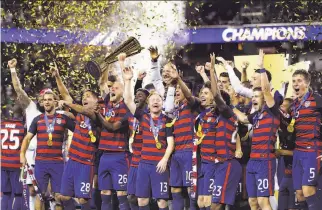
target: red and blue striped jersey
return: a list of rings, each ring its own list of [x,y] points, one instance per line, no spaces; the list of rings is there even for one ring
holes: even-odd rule
[[[292,112],[291,114],[294,119],[295,117],[295,124],[296,140],[295,142],[296,146],[296,150],[311,152],[319,150],[319,146],[321,145],[321,139],[322,137],[320,132],[322,115],[322,96],[315,93],[307,92],[308,96],[306,100],[302,102],[301,106],[301,101],[297,100],[294,101]]]
[[[262,112],[256,112],[252,114],[248,115],[248,119],[251,124],[253,124],[253,131],[251,151],[250,158],[253,159],[270,159],[275,158],[275,145],[277,136],[277,132],[280,125],[280,117],[279,106],[276,102],[272,108],[268,108],[265,104]]]
[[[236,144],[232,142],[232,138],[233,134],[236,130],[237,126],[237,117],[233,112],[230,107],[226,106],[227,108],[220,114],[218,119],[218,123],[216,126],[216,136],[215,143],[216,157],[219,157],[219,159],[233,159],[235,156]]]
[[[53,127],[52,138],[52,147],[47,144],[49,137],[47,130],[47,127],[45,121],[45,114],[42,114],[34,118],[29,129],[29,132],[35,135],[37,134],[37,144],[36,157],[36,161],[41,161],[46,162],[44,161],[57,162],[63,162],[62,145],[63,145],[65,129],[70,129],[68,130],[74,131],[75,126],[75,122],[65,115],[56,113],[53,115],[48,115],[48,122],[51,124],[55,117],[56,117],[55,123]]]
[[[93,134],[96,138],[96,142],[91,142],[91,139],[89,134],[87,133],[89,132],[88,127],[85,120],[85,116],[80,114],[77,114],[75,123],[76,123],[71,143],[69,150],[69,158],[70,158],[75,161],[88,165],[94,165],[95,154],[99,140],[99,138],[97,130],[97,125],[95,125],[90,119],[91,129],[93,133]]]
[[[142,143],[143,143],[142,130],[140,126],[140,122],[135,118],[132,116],[129,120],[130,133],[129,134],[130,138],[132,137],[133,131],[133,129],[135,133],[134,138],[134,140],[132,144],[132,149],[133,151],[131,159],[131,166],[134,167],[138,167],[139,162],[141,157]]]
[[[175,149],[176,152],[181,151],[192,151],[193,145],[193,139],[194,131],[193,133],[194,125],[194,120],[196,116],[193,114],[191,106],[186,102],[184,102],[179,104],[179,105],[176,109],[174,115],[174,119],[176,119],[175,123],[174,124],[174,131]]]
[[[215,112],[213,108],[205,110],[197,117],[195,124],[195,128],[197,131],[199,124],[202,126],[202,131],[205,135],[200,145],[199,144],[200,149],[200,153],[202,162],[213,162],[215,161],[216,149],[215,143],[216,133],[216,128],[215,128],[217,124],[218,123],[217,118],[218,117]]]
[[[143,112],[145,111],[139,110],[137,109],[135,114],[134,116],[141,122],[140,126],[141,125],[143,141],[141,153],[141,158],[140,162],[142,162],[156,165],[163,157],[166,151],[167,145],[167,137],[169,137],[173,136],[173,127],[166,127],[166,123],[170,123],[168,122],[172,121],[163,114],[160,115],[160,117],[154,118],[152,119],[155,126],[158,126],[158,122],[160,121],[158,136],[158,140],[161,144],[161,149],[156,148],[156,142],[154,137],[150,120],[151,120],[151,115],[146,113]]]
[[[101,132],[101,136],[100,140],[99,147],[100,150],[111,151],[117,151],[121,152],[124,151],[128,151],[128,134],[129,128],[128,119],[130,118],[131,114],[129,110],[123,101],[122,101],[116,105],[114,105],[110,102],[107,103],[105,107],[105,116],[107,116],[107,118],[110,114],[109,122],[114,123],[119,121],[122,123],[122,127],[118,130],[114,131],[110,131],[103,127]]]
[[[24,125],[23,121],[19,120],[9,120],[3,119],[1,122],[1,167],[3,168],[18,169],[21,167],[20,160],[20,151],[25,132]]]

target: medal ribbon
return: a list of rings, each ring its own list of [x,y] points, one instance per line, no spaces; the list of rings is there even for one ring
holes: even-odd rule
[[[292,133],[293,132],[294,132],[295,119],[299,116],[296,116],[299,111],[299,110],[307,99],[309,98],[310,94],[310,92],[307,92],[301,101],[299,106],[296,108],[295,102],[292,108],[294,113],[294,116],[293,116],[291,121],[289,125],[287,127],[288,132]]]
[[[48,139],[47,144],[48,146],[52,146],[52,132],[54,131],[54,127],[56,119],[56,114],[55,112],[54,117],[51,123],[49,125],[48,118],[47,114],[44,115],[44,118],[47,130],[48,135]]]
[[[179,119],[179,115],[180,111],[184,108],[185,104],[184,102],[180,107],[178,106],[175,107],[174,116],[173,121],[172,119],[171,123],[167,123],[166,126],[167,127],[171,127],[175,124],[176,120],[177,120]]]
[[[153,135],[156,143],[156,147],[159,149],[161,149],[161,145],[162,146],[160,142],[158,141],[158,137],[159,129],[160,131],[162,124],[161,126],[162,120],[162,114],[160,114],[157,124],[157,126],[154,125],[154,122],[151,115],[150,118],[150,127],[152,130]]]
[[[310,92],[307,92],[301,101],[299,106],[296,108],[295,102],[294,104],[292,108],[293,108],[294,116],[293,118],[297,118],[296,115],[296,114],[302,106],[307,99],[309,98],[310,94]]]
[[[209,131],[209,129],[212,125],[207,129],[204,130],[203,127],[204,122],[203,118],[210,113],[213,109],[214,108],[210,108],[205,110],[201,113],[201,114],[197,116],[196,120],[200,119],[199,120],[199,125],[198,123],[197,133],[195,130],[196,135],[200,138],[199,139],[197,143],[197,145],[201,144],[203,139]],[[215,125],[218,121],[218,117],[216,121],[214,124]]]
[[[96,141],[96,137],[94,135],[94,133],[93,133],[91,124],[90,119],[89,117],[85,116],[84,122],[88,129],[88,133],[90,137],[92,143],[95,143]]]

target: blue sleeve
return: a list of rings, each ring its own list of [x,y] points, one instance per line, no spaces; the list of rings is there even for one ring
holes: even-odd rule
[[[73,132],[74,132],[75,126],[75,121],[69,118],[68,116],[64,115],[63,115],[66,121],[66,125],[69,130]]]
[[[316,102],[316,106],[319,111],[320,109],[321,114],[322,112],[322,96],[318,94],[314,93],[314,95],[313,96]]]
[[[143,119],[144,111],[141,109],[136,108],[134,115],[135,118],[139,120],[137,121],[140,121],[140,123]]]
[[[250,123],[251,124],[255,123],[254,122],[254,119],[253,121],[255,114],[256,116],[257,112],[253,112],[255,113],[250,114],[247,116],[248,120]]]
[[[280,111],[279,110],[280,104],[277,104],[276,101],[273,107],[269,108],[265,105],[267,107],[264,107],[268,109],[276,116],[280,116]]]
[[[35,135],[37,134],[37,123],[39,120],[39,116],[38,116],[34,118],[29,128],[28,132],[29,132]]]
[[[276,103],[279,107],[283,102],[283,96],[278,92],[280,91],[275,91],[274,96],[275,105]]]
[[[165,128],[166,136],[167,137],[173,137],[174,135],[173,134],[174,130],[174,126],[172,125],[171,127],[167,127]],[[166,123],[171,123],[172,120],[169,118],[168,117]]]

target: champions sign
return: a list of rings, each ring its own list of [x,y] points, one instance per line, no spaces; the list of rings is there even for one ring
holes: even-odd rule
[[[305,26],[297,26],[293,27],[275,27],[253,28],[229,28],[225,29],[222,33],[222,37],[223,41],[228,42],[234,42],[257,41],[281,41],[298,40],[302,40],[306,38],[306,34],[307,30]]]

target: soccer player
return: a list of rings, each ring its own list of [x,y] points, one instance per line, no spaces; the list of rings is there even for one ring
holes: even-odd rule
[[[2,115],[1,126],[1,191],[2,195],[1,202],[1,209],[6,210],[12,209],[17,210],[25,209],[27,207],[23,207],[23,200],[22,195],[23,191],[22,184],[19,180],[20,172],[20,167],[21,167],[19,155],[21,146],[25,131],[24,126],[22,111],[21,107],[17,103],[12,107],[7,106],[4,112],[10,115],[8,116]],[[13,114],[9,114],[10,111]]]
[[[262,69],[261,71],[261,84],[262,88],[254,88],[254,94],[252,100],[253,107],[256,111],[254,113],[247,116],[235,108],[234,111],[242,123],[251,123],[253,126],[253,132],[250,159],[247,165],[246,186],[249,198],[249,203],[252,210],[258,209],[257,202],[262,210],[272,210],[268,197],[274,195],[274,177],[276,169],[276,158],[274,150],[276,139],[276,133],[280,124],[279,104],[275,102],[274,98],[271,93],[270,88],[269,81],[267,77],[266,70]],[[263,55],[260,58],[260,67],[262,68]]]
[[[172,69],[168,73],[171,79],[177,84],[176,87],[175,98],[176,102],[174,114],[172,122],[166,126],[173,126],[174,130],[173,134],[175,143],[175,151],[172,155],[170,167],[170,182],[171,190],[173,201],[172,203],[173,209],[184,210],[184,203],[183,188],[188,188],[188,193],[190,194],[192,163],[193,135],[194,136],[193,130],[194,128],[194,118],[196,117],[193,113],[197,107],[190,104],[183,93],[184,92],[188,92],[191,96],[191,92],[187,86],[180,77],[176,68],[172,63],[171,65]],[[194,199],[190,199],[190,209],[196,209],[196,203]]]
[[[281,121],[280,128],[278,132],[279,137],[280,141],[280,145],[281,149],[277,149],[276,152],[277,157],[282,156],[284,163],[284,169],[282,178],[281,182],[279,186],[278,208],[282,210],[289,209],[296,209],[295,202],[295,191],[293,187],[292,170],[293,155],[293,151],[295,146],[295,137],[294,132],[287,131],[287,127],[290,121],[291,104],[293,100],[289,98],[285,98],[283,103],[280,107],[281,117]]]
[[[103,126],[99,145],[99,149],[103,151],[100,161],[98,172],[98,184],[101,191],[102,203],[102,209],[111,209],[112,190],[116,190],[119,202],[119,207],[121,210],[125,209],[129,209],[129,204],[127,198],[127,175],[129,168],[128,139],[128,129],[129,125],[128,120],[130,113],[123,100],[123,84],[116,80],[111,86],[109,94],[105,98],[105,117],[98,113],[96,115]],[[110,127],[109,122],[114,125]]]
[[[215,102],[218,122],[215,126],[216,131],[215,138],[215,148],[216,152],[215,156],[216,160],[214,178],[214,188],[212,194],[212,201],[211,210],[219,210],[223,208],[225,204],[229,205],[233,205],[235,201],[235,197],[241,176],[242,169],[240,163],[234,158],[236,157],[241,158],[242,155],[241,150],[241,146],[239,136],[236,142],[237,130],[237,118],[230,107],[230,98],[227,92],[221,91],[218,85],[214,67],[215,61],[215,56],[210,54],[211,64],[210,74],[211,88]],[[236,149],[236,144],[238,148]]]
[[[130,122],[130,135],[129,144],[130,150],[132,154],[131,159],[131,163],[129,172],[128,177],[128,183],[127,187],[128,197],[131,209],[131,210],[135,210],[139,209],[137,197],[135,196],[136,188],[137,171],[141,155],[142,145],[142,130],[140,127],[140,123],[135,117],[131,117]],[[149,92],[145,89],[140,88],[136,90],[134,101],[136,105],[137,109],[139,109],[145,111],[147,108],[146,100],[149,95]]]
[[[171,154],[174,148],[173,127],[166,127],[166,125],[169,121],[167,117],[162,112],[162,96],[155,92],[151,92],[148,101],[148,107],[150,111],[150,114],[144,113],[144,111],[137,109],[131,94],[131,80],[133,76],[133,72],[131,68],[125,68],[123,71],[123,77],[125,84],[125,93],[124,91],[125,102],[129,108],[129,109],[140,122],[142,132],[143,142],[140,161],[137,173],[136,188],[136,196],[138,197],[139,209],[142,210],[149,210],[149,198],[152,197],[157,199],[159,209],[166,210],[168,209],[167,199],[169,199],[169,188],[168,183],[169,177],[168,162]]]
[[[65,115],[56,113],[55,108],[55,94],[51,91],[46,91],[43,97],[45,113],[38,116],[34,119],[27,134],[24,138],[19,159],[24,166],[26,162],[26,151],[32,138],[37,134],[38,137],[37,142],[35,169],[35,177],[38,182],[41,193],[45,193],[50,179],[52,190],[55,194],[56,203],[58,199],[63,171],[64,164],[62,154],[62,147],[65,129],[74,130],[75,122]],[[44,208],[43,202],[42,204],[37,196],[35,208],[36,206],[36,210],[40,210]],[[62,209],[58,202],[55,209]]]
[[[303,192],[309,210],[316,210],[321,208],[321,202],[316,194],[317,188],[316,188],[319,170],[321,166],[320,160],[316,158],[320,155],[319,146],[321,139],[320,129],[322,116],[322,97],[319,95],[310,91],[309,87],[311,79],[309,73],[304,70],[298,70],[293,73],[292,80],[292,85],[296,98],[292,106],[292,120],[288,127],[288,131],[296,133],[295,148],[293,155],[293,167],[292,171],[294,188],[295,188],[297,194]]]

